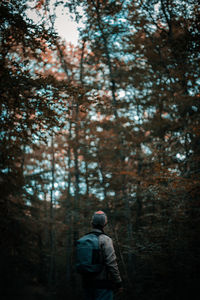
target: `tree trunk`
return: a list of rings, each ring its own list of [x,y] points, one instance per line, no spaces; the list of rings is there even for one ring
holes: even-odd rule
[[[52,158],[51,167],[51,173],[52,177],[51,182],[50,203],[50,258],[49,277],[49,286],[52,287],[55,279],[55,237],[54,218],[54,194],[55,174],[55,161],[54,142],[54,134],[52,130],[51,143]]]
[[[92,1],[96,11],[99,30],[100,30],[102,38],[104,45],[105,54],[107,59],[107,65],[109,70],[110,90],[111,88],[112,97],[112,101],[113,113],[115,117],[116,122],[119,118],[116,106],[117,101],[115,93],[116,93],[116,84],[115,82],[113,69],[108,46],[108,41],[102,25],[101,14],[100,16],[99,6],[100,2],[98,0],[97,2],[97,6],[94,1]],[[121,189],[124,200],[127,222],[127,240],[130,241],[132,240],[132,231],[131,214],[130,210],[128,197],[126,192],[125,181],[125,175],[121,175],[121,183],[122,185]],[[120,153],[121,169],[123,168],[124,160],[125,159],[123,151],[123,136],[122,138],[121,133],[116,127],[116,133],[119,138],[120,149]]]

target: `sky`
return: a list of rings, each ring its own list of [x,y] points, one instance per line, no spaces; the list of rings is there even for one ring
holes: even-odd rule
[[[70,16],[62,13],[61,9],[57,9],[57,17],[55,23],[55,28],[61,37],[65,39],[68,42],[70,42],[74,44],[75,45],[77,45],[79,36],[77,23],[70,18]]]
[[[77,45],[78,37],[78,32],[77,25],[74,21],[70,20],[70,18],[66,16],[61,15],[59,16],[58,16],[56,21],[55,24],[55,28],[56,30],[62,38],[63,38],[68,42],[70,42],[74,44],[75,45]]]
[[[78,26],[76,22],[72,19],[73,15],[67,14],[67,10],[65,11],[61,10],[64,8],[62,6],[58,6],[56,9],[56,17],[54,26],[59,35],[60,36],[68,42],[74,43],[75,47],[78,43],[78,39],[79,35],[78,30]],[[35,23],[39,23],[40,17],[40,11],[42,16],[44,16],[43,12],[34,8],[35,4],[35,2],[29,1],[28,4],[30,8],[30,9],[27,10],[27,16],[32,19]],[[51,11],[53,15],[53,5],[51,5]],[[52,4],[56,1],[55,0],[51,0]],[[83,26],[83,25],[80,21],[79,26]]]

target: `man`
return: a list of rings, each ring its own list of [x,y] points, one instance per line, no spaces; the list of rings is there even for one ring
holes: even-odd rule
[[[115,251],[113,245],[112,239],[104,233],[104,230],[103,230],[107,223],[107,218],[106,214],[102,211],[98,211],[93,214],[92,220],[92,226],[93,228],[91,232],[97,234],[99,237],[99,248],[101,249],[102,261],[103,266],[101,271],[96,275],[88,276],[84,274],[82,277],[83,286],[85,294],[85,300],[113,300],[113,289],[119,289],[120,293],[122,290],[122,282],[118,267]]]

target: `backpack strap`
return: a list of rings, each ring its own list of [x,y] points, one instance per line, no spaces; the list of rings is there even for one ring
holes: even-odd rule
[[[104,232],[100,232],[92,231],[88,233],[85,235],[91,234],[95,234],[97,236],[101,236],[99,235],[104,234]]]
[[[105,235],[109,237],[106,233],[102,231],[103,232],[101,232],[92,231],[85,234],[86,235],[91,234],[95,234],[96,236],[100,236],[101,234]]]

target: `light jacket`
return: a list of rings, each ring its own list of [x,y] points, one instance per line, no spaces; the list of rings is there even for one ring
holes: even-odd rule
[[[101,250],[103,265],[104,265],[103,269],[99,274],[92,277],[85,277],[83,278],[83,282],[84,286],[95,286],[101,288],[111,288],[120,287],[122,283],[122,281],[119,270],[117,262],[117,260],[114,248],[112,239],[108,236],[102,231],[102,230],[94,228],[96,229],[92,229],[92,232],[102,233],[99,237],[99,245]]]

